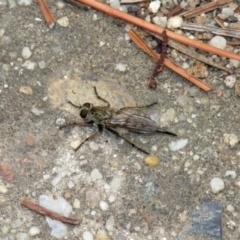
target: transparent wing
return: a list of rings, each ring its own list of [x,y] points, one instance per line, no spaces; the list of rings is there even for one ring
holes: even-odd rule
[[[129,113],[125,111],[118,111],[117,113],[113,115],[111,119],[107,120],[107,125],[114,127],[119,127],[128,129],[129,131],[141,133],[146,133],[144,134],[159,132],[175,136],[177,135],[175,134],[160,128],[157,124],[157,123],[150,119],[149,118],[134,114]]]

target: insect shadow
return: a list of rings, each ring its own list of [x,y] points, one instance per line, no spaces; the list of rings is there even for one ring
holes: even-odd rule
[[[75,107],[80,109],[80,116],[84,122],[74,122],[66,124],[60,127],[61,129],[67,126],[86,126],[90,127],[95,125],[98,129],[98,131],[91,135],[81,142],[79,146],[74,150],[78,150],[85,142],[90,140],[102,134],[104,128],[113,133],[127,142],[137,149],[146,154],[150,153],[138,146],[130,140],[117,131],[117,128],[122,128],[132,132],[140,133],[144,134],[159,133],[167,134],[173,136],[177,136],[176,134],[163,129],[158,126],[157,123],[148,118],[127,112],[127,110],[136,109],[140,109],[150,107],[156,104],[156,102],[145,106],[135,107],[130,106],[121,108],[118,111],[110,107],[110,103],[106,100],[98,95],[96,87],[94,87],[94,92],[97,98],[106,103],[106,106],[95,106],[90,103],[85,103],[81,106],[82,105],[78,106],[69,101],[70,104]]]

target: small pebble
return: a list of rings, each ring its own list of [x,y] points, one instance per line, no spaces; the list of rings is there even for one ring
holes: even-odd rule
[[[45,112],[42,110],[40,110],[34,106],[33,106],[31,110],[31,111],[34,115],[39,116]]]
[[[27,233],[21,232],[20,232],[16,234],[16,240],[30,240],[30,239]]]
[[[71,142],[70,145],[75,151],[79,146],[80,146],[81,142],[80,140],[75,140]]]
[[[42,60],[43,61],[39,61],[38,64],[39,68],[42,69],[46,68],[46,62]]]
[[[29,49],[31,48],[25,47],[22,49],[22,57],[25,59],[27,59],[31,57],[32,55],[32,51]]]
[[[35,145],[36,141],[35,136],[33,134],[29,134],[25,139],[25,142],[27,146],[31,146],[31,147]]]
[[[188,141],[188,139],[178,139],[180,140],[170,142],[168,145],[170,150],[173,151],[177,151],[183,148],[187,145]]]
[[[231,212],[235,212],[233,211],[235,210],[233,206],[229,204],[228,206],[227,204],[227,209],[226,207],[227,211]]]
[[[64,27],[68,27],[69,25],[69,18],[65,16],[57,20],[57,22],[60,26]]]
[[[239,140],[236,134],[224,134],[224,142],[228,144],[231,148],[235,147],[237,143],[238,145],[239,141]]]
[[[66,119],[61,117],[60,117],[56,119],[55,123],[57,126],[61,126],[65,124],[66,123]]]
[[[31,87],[27,86],[21,86],[19,90],[19,92],[24,94],[27,95],[32,95],[33,93],[33,91]]]
[[[155,0],[157,1],[151,1],[148,7],[149,12],[153,13],[157,13],[160,7],[161,3],[159,0]]]
[[[12,67],[8,64],[4,64],[6,63],[2,64],[2,70],[6,71],[7,73],[11,68]]]
[[[9,232],[9,227],[5,225],[1,227],[1,230],[4,236],[6,234]]]
[[[100,201],[99,206],[102,211],[106,211],[110,208],[109,207],[107,203],[108,202],[103,201]]]
[[[178,28],[182,25],[183,21],[182,17],[178,16],[174,16],[172,17],[171,17],[168,19],[167,26],[168,29],[174,29]]]
[[[99,145],[96,143],[92,141],[90,143],[89,141],[89,146],[92,151],[97,151],[99,149]]]
[[[108,197],[108,201],[111,203],[113,203],[116,199],[117,198],[113,195],[111,195]]]
[[[24,64],[22,64],[23,67],[29,70],[34,70],[36,66],[36,63],[34,62],[29,61],[31,60],[27,60],[27,62],[26,60]]]
[[[107,219],[106,224],[106,226],[105,226],[108,232],[113,232],[114,228],[115,220],[114,221],[114,216],[112,215]]]
[[[78,209],[80,208],[80,201],[76,198],[75,197],[73,204],[73,208]]]
[[[226,170],[225,177],[230,177],[231,179],[235,179],[237,176],[236,171],[232,170],[228,170],[227,172]]]
[[[28,234],[31,236],[35,236],[39,234],[40,234],[40,229],[38,227],[34,226],[30,228]]]
[[[94,208],[98,206],[100,201],[100,193],[95,189],[89,189],[88,191],[87,189],[85,200],[86,205],[91,208]]]
[[[146,164],[151,167],[154,167],[158,165],[159,163],[159,158],[156,156],[147,156],[144,160],[145,164]]]
[[[0,193],[7,193],[8,191],[7,187],[5,185],[1,184],[0,185]]]
[[[225,85],[230,88],[233,88],[235,85],[236,80],[236,76],[234,75],[230,75],[226,77],[224,81]]]
[[[153,23],[164,28],[167,26],[167,17],[163,16],[165,17],[154,16],[156,17],[153,17],[152,22],[153,20]]]
[[[103,176],[102,175],[99,171],[98,169],[93,169],[90,175],[91,175],[91,177],[93,181],[102,179]]]
[[[57,1],[56,4],[57,8],[59,9],[63,9],[65,7],[65,3],[61,1]]]
[[[115,68],[117,70],[121,72],[125,72],[127,69],[127,65],[126,64],[118,63]]]
[[[108,235],[106,231],[102,230],[99,230],[96,235],[96,240],[111,240],[111,239]]]
[[[208,42],[209,44],[210,45],[221,49],[225,49],[227,44],[227,42],[225,38],[221,36],[215,36]]]
[[[212,192],[215,194],[219,193],[219,192],[225,188],[224,183],[222,179],[218,177],[214,177],[213,179],[212,177],[210,184]]]
[[[118,0],[110,0],[109,3],[111,7],[116,9],[120,9],[120,1]]]
[[[239,68],[240,65],[240,61],[234,59],[230,59],[229,62],[231,67],[236,69]]]
[[[28,6],[32,4],[32,0],[18,0],[18,5],[23,6]]]
[[[94,239],[92,233],[88,231],[84,231],[83,234],[83,240],[93,240]]]

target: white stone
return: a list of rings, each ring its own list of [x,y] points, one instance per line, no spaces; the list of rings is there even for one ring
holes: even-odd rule
[[[225,177],[230,177],[231,179],[235,179],[237,175],[236,172],[237,171],[232,170],[228,170],[227,172],[226,170]]]
[[[118,0],[110,0],[109,3],[111,7],[116,9],[120,9],[120,1]]]
[[[226,77],[224,81],[225,85],[230,88],[233,88],[235,85],[236,80],[236,76],[234,75],[230,75]]]
[[[7,193],[8,191],[7,187],[5,185],[1,184],[0,185],[0,193]]]
[[[10,229],[8,228],[10,227],[5,225],[1,227],[1,230],[3,234],[4,235],[8,233]]]
[[[81,141],[77,139],[77,140],[72,141],[70,144],[71,147],[75,150],[80,146],[81,142]]]
[[[33,91],[31,87],[27,86],[21,86],[19,90],[19,92],[24,94],[27,95],[32,95],[33,93]]]
[[[76,198],[75,197],[73,204],[73,208],[78,209],[80,208],[80,201]]]
[[[38,64],[39,68],[42,69],[46,68],[46,62],[42,60],[43,61],[39,61]]]
[[[91,178],[93,181],[102,179],[103,176],[102,175],[99,171],[98,169],[93,169],[91,173]]]
[[[21,232],[20,232],[16,234],[16,240],[30,240],[30,239],[27,233]]]
[[[51,195],[40,195],[39,198],[39,204],[44,207],[51,210],[56,212],[65,216],[69,216],[72,211],[72,207],[65,199],[61,197],[53,198],[53,196]],[[61,222],[54,220],[48,217],[46,217],[46,220],[50,228],[52,229],[51,234],[53,236],[57,238],[58,238],[68,237],[67,226]]]
[[[57,20],[57,22],[60,26],[64,27],[68,27],[69,25],[69,18],[65,16]]]
[[[90,143],[89,141],[89,146],[92,151],[97,151],[99,149],[99,145],[96,143],[92,141]]]
[[[182,17],[178,16],[174,16],[172,17],[171,17],[168,19],[167,26],[168,29],[174,29],[178,28],[182,25],[183,21]]]
[[[227,44],[227,42],[225,38],[221,36],[215,36],[207,43],[210,45],[214,47],[220,48],[221,49],[225,49]]]
[[[187,145],[188,141],[188,139],[178,139],[180,140],[170,142],[168,145],[170,150],[173,151],[177,151],[183,148]]]
[[[127,65],[126,64],[118,63],[115,68],[117,70],[121,72],[125,72],[127,69]]]
[[[112,215],[107,219],[106,224],[106,228],[108,232],[112,232],[114,229],[114,225],[115,223],[114,216]]]
[[[9,6],[10,10],[11,9],[17,6],[16,1],[14,0],[8,0]]]
[[[21,5],[25,6],[28,6],[32,4],[32,0],[18,0],[18,5],[23,6]]]
[[[213,177],[215,178],[212,178],[210,184],[212,192],[216,194],[217,193],[218,193],[222,190],[224,189],[225,185],[224,186],[224,182],[221,178],[217,177]]]
[[[23,63],[25,64],[22,64],[23,67],[29,70],[34,70],[36,65],[36,63],[34,62],[30,62],[32,61],[28,60]]]
[[[30,228],[28,234],[31,236],[35,236],[39,234],[40,234],[40,229],[38,227],[34,226]]]
[[[224,8],[222,8],[222,13],[226,18],[230,16],[233,16],[234,14],[234,12],[232,8],[228,7]]]
[[[151,1],[148,7],[148,10],[152,13],[157,13],[160,7],[161,3],[159,0],[155,0],[157,1]]]
[[[227,211],[231,212],[235,212],[233,211],[235,210],[233,206],[229,204],[228,206],[227,204]]]
[[[163,16],[164,17],[155,16],[155,18],[154,16],[152,20],[153,22],[153,23],[164,28],[166,28],[167,24],[167,17]]]
[[[231,148],[235,147],[238,142],[239,142],[239,140],[236,134],[224,134],[224,142],[228,144]]]
[[[57,8],[59,9],[63,9],[65,7],[65,3],[61,1],[57,1],[56,4]]]
[[[31,57],[32,53],[32,52],[29,47],[24,47],[22,50],[22,57],[25,59],[27,59]]]
[[[121,176],[117,177],[114,177],[111,182],[110,185],[111,188],[109,188],[113,191],[118,191],[121,187],[125,179],[125,177]]]
[[[94,239],[92,233],[88,231],[84,231],[83,234],[83,240],[93,240]]]
[[[68,184],[68,186],[70,189],[74,187],[75,186],[73,182],[71,181],[69,181]]]
[[[110,208],[109,207],[107,203],[108,202],[103,201],[100,201],[99,206],[102,211],[106,211]]]
[[[240,65],[240,61],[234,59],[230,59],[229,62],[231,67],[236,69],[239,68]]]
[[[34,115],[39,116],[44,113],[44,111],[35,107],[34,105],[31,109],[31,111]]]
[[[116,200],[116,197],[115,196],[111,194],[108,198],[108,200],[111,204],[112,203]]]

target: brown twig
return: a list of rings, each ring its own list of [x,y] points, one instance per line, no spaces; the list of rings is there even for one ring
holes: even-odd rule
[[[84,4],[101,11],[114,17],[120,19],[137,26],[154,33],[159,34],[161,35],[164,30],[164,29],[159,26],[155,25],[144,20],[131,15],[127,13],[121,11],[117,9],[112,8],[109,6],[100,2],[93,0],[75,0],[77,1]],[[173,32],[168,30],[166,30],[167,32],[168,38],[183,44],[197,48],[204,51],[225,57],[238,60],[240,61],[240,55],[235,54],[209,45],[189,38],[179,34]]]
[[[231,42],[227,41],[227,45],[236,46],[240,45],[240,41],[236,42]]]
[[[49,27],[49,28],[53,28],[55,26],[55,22],[56,22],[54,17],[49,8],[46,2],[46,0],[38,0],[39,5],[43,15]]]
[[[148,83],[149,88],[156,89],[157,85],[157,83],[155,79],[157,75],[161,72],[162,72],[163,67],[164,63],[164,60],[166,56],[167,52],[167,48],[168,38],[165,30],[164,29],[162,36],[162,43],[161,54],[159,59],[156,65],[152,75],[149,80],[149,85]]]
[[[173,16],[180,12],[182,9],[180,5],[176,5],[167,15],[167,17],[168,19]]]
[[[22,205],[28,208],[41,214],[49,217],[56,220],[61,222],[70,224],[74,225],[78,225],[82,222],[80,220],[76,219],[69,218],[61,215],[55,212],[45,208],[38,204],[28,199],[24,199],[23,201],[22,199],[21,205]]]
[[[214,18],[214,19],[218,25],[222,28],[226,28],[224,25],[222,20],[217,17]]]
[[[221,7],[233,1],[231,0],[219,0],[204,4],[198,7],[187,11],[179,15],[185,17],[187,19],[197,16],[201,15],[200,14],[208,12],[220,7]]]
[[[179,66],[170,60],[166,58],[164,60],[164,65],[166,66],[177,73],[196,85],[202,89],[206,91],[208,91],[212,90],[212,86],[191,75],[184,69]],[[136,45],[148,54],[157,60],[160,58],[160,55],[152,50],[138,34],[132,29],[129,31],[129,35],[133,42],[135,42]]]
[[[240,32],[235,29],[227,28],[222,28],[209,26],[199,25],[201,24],[187,23],[183,23],[181,27],[180,28],[182,29],[194,31],[201,32],[209,32],[218,35],[227,36],[229,37],[240,38]],[[219,55],[221,54],[216,54]],[[230,56],[229,58],[231,58]],[[238,60],[237,58],[236,60]]]
[[[171,40],[169,40],[168,43],[168,45],[177,50],[191,57],[192,58],[197,59],[197,60],[205,63],[209,65],[224,71],[230,73],[232,72],[231,69],[229,69],[225,67],[220,64],[215,63],[212,59],[208,57],[201,54],[194,49],[192,49],[184,45]],[[156,34],[152,33],[148,31],[147,32],[156,38],[162,40],[162,37]],[[229,42],[226,43],[231,46],[231,41],[230,44],[228,44]],[[240,43],[238,42],[237,42],[235,43]],[[238,44],[237,44],[235,45],[240,45]]]

